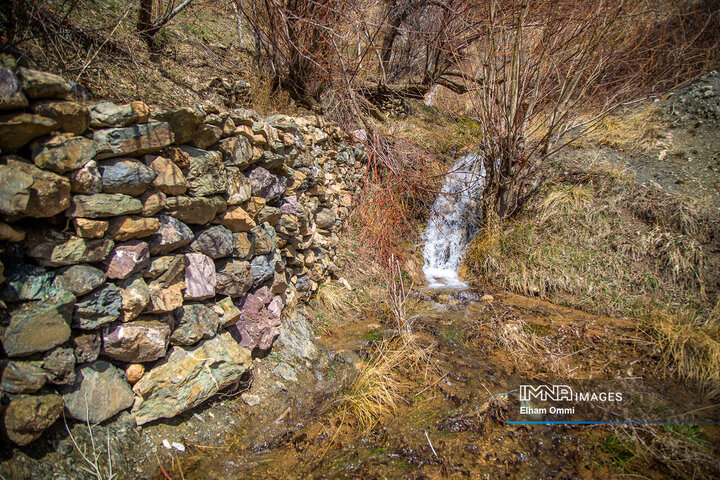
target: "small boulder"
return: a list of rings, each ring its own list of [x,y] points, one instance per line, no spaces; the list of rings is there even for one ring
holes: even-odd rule
[[[181,195],[185,193],[189,185],[182,172],[175,163],[170,160],[160,156],[152,155],[148,155],[144,157],[145,164],[154,171],[157,175],[152,184],[156,188],[166,194],[171,195]]]
[[[76,379],[71,390],[63,396],[66,408],[71,417],[80,421],[96,424],[108,419],[123,410],[130,407],[133,403],[134,397],[128,383],[123,379],[119,370],[108,362],[100,360],[80,368],[76,371]]]
[[[200,253],[190,253],[185,255],[187,260],[187,265],[184,278],[185,286],[184,298],[188,300],[201,300],[213,297],[215,295],[216,279],[215,265],[209,257]]]
[[[65,98],[70,94],[71,88],[70,83],[60,76],[53,74],[21,67],[18,70],[18,75],[22,82],[24,94],[31,99],[36,99]]]
[[[256,223],[248,213],[241,207],[237,206],[229,209],[219,217],[221,224],[233,232],[245,232],[255,227]]]
[[[95,156],[95,147],[93,141],[81,136],[75,136],[71,134],[61,134],[33,144],[32,155],[32,159],[36,166],[42,169],[51,170],[57,173],[63,173],[81,168]]]
[[[56,276],[53,283],[56,288],[69,291],[77,297],[85,295],[104,284],[106,280],[105,274],[100,270],[94,267],[87,265],[74,265],[64,270]]]
[[[94,128],[111,127],[122,127],[137,123],[144,123],[148,121],[150,112],[148,106],[144,103],[140,101],[136,101],[123,105],[119,105],[109,102],[104,102],[90,106],[90,126]]]
[[[30,396],[16,398],[10,401],[2,416],[4,429],[7,437],[17,445],[24,446],[36,439],[60,417],[63,407],[63,401],[60,396],[53,394]]]
[[[12,216],[24,213],[27,209],[30,198],[30,188],[34,181],[33,176],[9,165],[0,165],[0,183],[3,187],[0,191],[0,214]]]
[[[222,161],[222,157],[219,152],[203,150],[191,147],[183,146],[181,149],[189,155],[189,166],[186,176],[189,186],[189,192],[191,196],[199,197],[226,193],[228,184],[228,173]]]
[[[238,382],[247,369],[251,366],[251,356],[249,351],[237,345],[227,332],[206,340],[193,347],[185,348],[174,346],[164,362],[145,374],[141,380],[134,385],[133,390],[139,397],[135,403],[132,412],[139,426],[148,422],[161,418],[170,418],[199,405],[223,389]]]
[[[128,195],[100,193],[92,195],[77,195],[72,197],[70,208],[67,213],[68,217],[101,218],[139,213],[143,209],[143,205],[141,201]]]
[[[217,282],[215,290],[217,294],[229,296],[233,298],[239,297],[245,294],[251,287],[253,283],[253,274],[250,264],[244,261],[230,260],[220,260],[217,265],[216,276]]]
[[[102,176],[95,161],[91,160],[80,168],[71,172],[68,176],[70,181],[71,189],[73,193],[89,195],[100,193],[102,190]]]
[[[173,143],[173,134],[168,124],[160,122],[153,122],[144,124],[134,125],[130,127],[114,128],[99,130],[95,132],[93,138],[97,146],[98,153],[96,158],[100,159],[123,156],[135,156],[158,151]]]
[[[165,356],[171,330],[168,324],[154,320],[150,321],[139,320],[117,326],[103,328],[103,346],[102,355],[115,360],[132,363],[148,362],[156,360]]]
[[[3,152],[16,150],[37,138],[48,134],[57,128],[57,122],[51,118],[27,113],[14,113],[0,116],[0,148]]]
[[[192,230],[181,221],[169,216],[161,215],[159,218],[160,224],[159,228],[152,238],[150,246],[150,253],[154,255],[160,254],[164,254],[188,244],[193,240],[194,236]]]
[[[43,370],[41,361],[31,361],[11,360],[5,362],[2,367],[1,382],[1,387],[3,391],[11,394],[24,394],[33,393],[37,391],[45,385],[47,381],[47,373]]]
[[[67,341],[71,337],[70,320],[76,297],[69,292],[59,291],[54,296],[35,302],[29,302],[22,305],[10,314],[10,321],[4,332],[2,340],[6,354],[10,357],[20,357],[46,351]]]
[[[137,238],[141,238],[149,236],[155,233],[159,228],[159,220],[155,218],[128,216],[114,218],[110,221],[107,233],[114,241],[125,241]]]
[[[134,196],[144,193],[155,179],[157,175],[154,171],[139,161],[134,159],[119,158],[101,163],[99,168],[102,176],[103,191],[107,193],[119,193]]]
[[[57,122],[59,131],[81,135],[88,129],[89,123],[89,113],[87,107],[72,101],[46,101],[33,105],[33,112],[52,119]]]
[[[193,250],[204,254],[213,259],[230,256],[233,251],[234,242],[233,233],[223,226],[218,225],[206,229],[202,231],[196,236],[194,241],[189,245]]]
[[[189,142],[201,129],[203,125],[205,116],[204,113],[196,109],[186,107],[163,112],[154,115],[155,119],[169,124],[174,134],[175,142],[180,144]]]
[[[75,379],[75,368],[76,360],[72,348],[62,347],[58,347],[44,354],[43,359],[42,368],[46,371],[49,382],[55,385],[67,385],[73,383]]]
[[[52,234],[37,239],[29,237],[26,241],[28,255],[44,266],[61,266],[72,265],[84,262],[91,263],[105,261],[115,243],[108,239],[90,240],[73,236],[68,237],[60,234]]]
[[[93,362],[98,358],[101,347],[101,338],[98,332],[92,331],[74,336],[72,341],[74,349],[74,353],[77,363],[88,363]]]
[[[166,209],[167,213],[172,216],[183,222],[192,224],[203,225],[211,222],[220,211],[224,211],[226,207],[224,200],[220,196],[204,197],[193,197],[180,196],[167,198]]]
[[[18,109],[23,108],[28,106],[28,101],[22,91],[20,83],[16,76],[10,68],[0,68],[0,111]]]
[[[204,338],[213,338],[217,332],[219,321],[219,317],[217,313],[210,308],[202,304],[189,304],[177,309],[174,313],[177,321],[177,325],[171,336],[170,340],[173,345],[192,345]]]
[[[83,297],[76,304],[73,316],[74,324],[77,328],[84,330],[92,330],[112,322],[119,318],[122,301],[121,289],[113,284],[108,284],[98,290]]]
[[[12,218],[17,219],[25,217],[45,218],[54,216],[67,209],[70,204],[70,183],[68,179],[54,173],[40,169],[31,164],[10,157],[7,161],[7,167],[32,177],[33,181],[29,189],[29,197],[27,205],[21,215]]]
[[[106,274],[110,279],[124,279],[135,273],[139,272],[146,267],[149,261],[149,248],[146,242],[139,240],[133,240],[124,244],[116,246],[107,263]]]
[[[102,238],[107,230],[109,225],[109,221],[99,220],[95,220],[79,218],[73,218],[73,224],[78,237],[91,239]]]
[[[123,289],[121,293],[122,301],[121,313],[119,319],[125,323],[135,318],[146,308],[150,301],[150,291],[148,286],[141,275],[136,275],[126,280],[122,285]]]

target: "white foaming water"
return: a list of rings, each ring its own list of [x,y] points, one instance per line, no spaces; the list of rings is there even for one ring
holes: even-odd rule
[[[433,204],[424,237],[425,243],[423,254],[425,263],[423,270],[431,288],[446,287],[466,287],[465,283],[460,280],[457,272],[474,229],[471,221],[476,211],[476,203],[485,184],[485,172],[478,154],[468,154],[457,162],[446,176],[442,190]]]

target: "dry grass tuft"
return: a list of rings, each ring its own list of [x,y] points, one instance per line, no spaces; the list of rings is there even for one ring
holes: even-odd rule
[[[662,347],[664,368],[681,379],[698,388],[710,398],[720,398],[720,323],[716,317],[711,317],[705,322],[698,324],[686,316],[668,314],[661,311],[656,311],[646,317],[645,322],[651,329],[658,342]]]
[[[643,103],[642,105],[632,107],[606,117],[578,143],[608,147],[625,152],[647,152],[657,144],[657,140],[662,137],[661,109],[658,105],[651,103]]]
[[[383,414],[395,412],[402,401],[401,391],[404,385],[397,375],[398,369],[407,361],[409,350],[407,343],[396,339],[380,342],[373,358],[360,375],[345,396],[343,402],[344,408],[355,417],[363,429],[369,430]]]

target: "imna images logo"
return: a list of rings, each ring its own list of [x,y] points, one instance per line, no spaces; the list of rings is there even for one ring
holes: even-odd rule
[[[609,392],[605,391],[601,392],[574,392],[571,386],[565,385],[541,385],[537,386],[529,385],[520,385],[519,392],[519,400],[522,402],[528,402],[534,399],[541,401],[553,401],[558,402],[563,401],[586,402],[590,401],[595,402],[621,402],[623,396],[622,392]]]

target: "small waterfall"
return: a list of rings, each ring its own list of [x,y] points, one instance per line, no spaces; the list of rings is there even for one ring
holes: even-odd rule
[[[423,254],[425,263],[423,271],[431,287],[451,286],[459,287],[466,286],[459,278],[457,272],[468,244],[475,229],[472,221],[476,212],[476,203],[485,184],[485,171],[478,155],[471,153],[460,159],[446,176],[442,190],[433,204],[424,237],[425,243]]]

